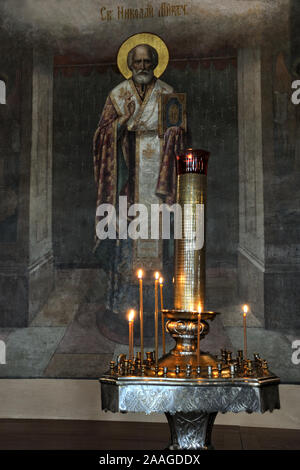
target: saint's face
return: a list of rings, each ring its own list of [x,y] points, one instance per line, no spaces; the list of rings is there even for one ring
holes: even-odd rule
[[[147,47],[141,46],[137,46],[137,47],[134,54],[132,65],[133,69],[137,72],[143,70],[143,71],[147,71],[152,70],[153,66],[152,58],[149,51]]]
[[[137,46],[134,52],[132,63],[132,76],[133,80],[136,84],[143,85],[148,85],[153,79],[154,74],[153,69],[153,60],[150,52],[148,48],[141,45],[142,46]]]

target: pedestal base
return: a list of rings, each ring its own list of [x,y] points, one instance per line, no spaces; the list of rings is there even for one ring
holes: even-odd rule
[[[169,446],[169,450],[186,449],[193,449],[206,450],[213,449],[211,442],[211,437],[213,426],[217,413],[207,413],[191,412],[189,413],[174,413],[176,414],[165,413],[170,428],[171,442]]]

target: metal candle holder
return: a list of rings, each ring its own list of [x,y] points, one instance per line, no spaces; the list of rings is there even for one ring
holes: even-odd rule
[[[198,305],[203,310],[205,306],[205,257],[206,253],[205,238],[205,226],[203,229],[204,233],[203,246],[199,249],[195,249],[194,235],[197,229],[197,215],[199,218],[199,207],[204,213],[202,222],[205,224],[206,214],[207,170],[208,161],[210,153],[204,150],[195,150],[189,149],[185,152],[177,156],[177,190],[176,203],[183,208],[189,206],[188,214],[182,209],[182,237],[175,240],[174,275],[174,309],[161,311],[167,319],[166,330],[174,339],[177,345],[170,352],[159,360],[159,367],[167,367],[171,371],[175,371],[176,364],[182,369],[189,365],[194,369],[198,367],[216,366],[216,358],[206,353],[200,353],[200,361],[197,357]],[[213,320],[218,312],[204,311],[201,313],[200,330],[200,338],[203,339],[209,331],[208,320]]]

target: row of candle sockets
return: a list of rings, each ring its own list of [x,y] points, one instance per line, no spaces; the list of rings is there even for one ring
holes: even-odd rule
[[[158,283],[160,286],[160,295],[161,311],[164,309],[163,300],[163,278],[161,277],[159,272],[155,272],[154,276],[155,280],[154,288],[155,292],[155,307],[154,311],[155,331],[155,365],[158,366]],[[144,362],[144,351],[143,328],[143,269],[138,269],[137,274],[139,285],[139,303],[140,325],[141,364]],[[129,330],[129,360],[133,360],[134,354],[134,322],[135,312],[133,308],[128,312]],[[199,302],[197,313],[198,312],[197,346],[197,359],[199,365],[200,359],[200,347],[201,321],[202,306]],[[246,317],[249,310],[248,305],[243,305],[243,318],[244,340],[244,353],[246,359],[247,357],[247,332]],[[164,314],[161,312],[162,333],[162,342],[163,356],[166,352],[165,347],[165,321]],[[191,311],[194,311],[194,306],[191,306]]]
[[[204,368],[198,365],[194,370],[191,364],[187,364],[186,369],[182,370],[179,365],[175,365],[175,371],[169,371],[167,367],[160,368],[156,365],[154,369],[155,375],[160,375],[167,377],[169,373],[179,375],[185,375],[185,377],[189,377],[193,374],[200,376],[207,375],[208,377],[212,377],[225,376],[223,377],[245,376],[260,375],[268,372],[268,364],[266,360],[261,359],[258,353],[254,353],[254,360],[246,359],[243,358],[243,351],[239,349],[237,359],[232,359],[232,352],[224,349],[221,352],[220,362],[217,363],[217,368],[213,368],[210,364]],[[128,360],[125,355],[121,355],[123,361],[116,365],[115,361],[110,361],[110,371],[112,375],[137,375],[144,376],[147,372],[147,367],[150,368],[154,365],[154,352],[146,352],[147,358],[146,364],[142,364],[140,352],[138,352],[137,357],[132,360]]]

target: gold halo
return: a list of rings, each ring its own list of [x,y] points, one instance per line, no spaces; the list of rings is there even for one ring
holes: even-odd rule
[[[122,44],[119,49],[117,57],[117,64],[120,71],[123,76],[128,80],[132,75],[132,71],[128,68],[127,59],[128,54],[135,46],[142,44],[146,44],[151,46],[157,50],[158,56],[158,64],[154,71],[155,77],[160,77],[165,70],[167,66],[169,59],[169,52],[167,47],[163,40],[158,36],[151,33],[139,33],[130,37],[125,41]]]

